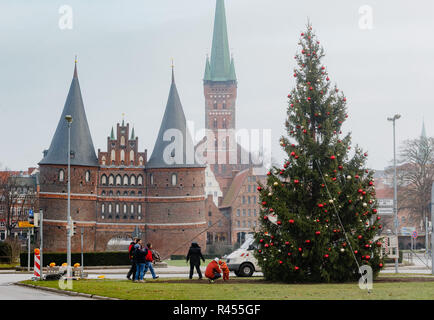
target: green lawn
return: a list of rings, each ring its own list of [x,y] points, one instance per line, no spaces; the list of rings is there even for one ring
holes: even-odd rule
[[[282,300],[319,300],[323,299],[330,300],[366,300],[389,299],[434,299],[434,282],[410,282],[388,283],[374,283],[373,291],[369,294],[365,291],[360,290],[357,283],[333,284],[292,284],[266,283],[260,278],[252,278],[244,283],[221,282],[210,284],[205,280],[195,282],[177,281],[173,279],[161,279],[155,280],[149,280],[145,283],[135,283],[125,280],[81,280],[73,282],[73,291],[122,299],[145,300],[176,300],[180,299],[191,300]],[[46,287],[58,288],[58,281],[29,281],[22,282]]]
[[[187,264],[186,260],[182,259],[184,260],[164,260],[163,262],[167,263],[168,266],[189,266],[189,261]],[[204,263],[201,259],[201,266],[207,266],[210,261],[211,263],[212,259],[206,259]]]

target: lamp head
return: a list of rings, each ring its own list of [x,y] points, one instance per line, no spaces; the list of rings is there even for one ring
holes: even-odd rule
[[[394,117],[396,119],[398,119],[402,116],[400,114],[396,114]]]
[[[72,123],[72,119],[73,120],[71,115],[67,115],[66,114],[65,119],[68,123]]]

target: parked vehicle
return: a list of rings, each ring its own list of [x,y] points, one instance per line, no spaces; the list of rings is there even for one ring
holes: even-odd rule
[[[235,274],[240,277],[250,277],[256,271],[261,271],[256,258],[255,258],[253,253],[257,246],[254,239],[253,235],[247,233],[245,242],[236,250],[227,256],[226,263],[230,271],[234,271]]]

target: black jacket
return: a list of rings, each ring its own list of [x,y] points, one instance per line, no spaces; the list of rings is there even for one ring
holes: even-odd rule
[[[148,252],[148,248],[146,247],[144,248],[137,248],[135,249],[134,260],[137,263],[146,263],[146,256]]]
[[[190,247],[186,258],[187,262],[190,260],[190,264],[193,265],[200,265],[200,260],[201,258],[204,262],[205,260],[202,255],[200,246],[196,243],[192,243],[191,247]]]

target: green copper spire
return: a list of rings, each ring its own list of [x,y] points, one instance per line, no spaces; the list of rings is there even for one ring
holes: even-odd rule
[[[114,131],[113,126],[112,126],[110,138],[111,140],[115,140]]]
[[[227,29],[224,0],[217,0],[216,5],[213,39],[212,45],[210,66],[209,75],[209,81],[236,81],[235,74],[235,70],[230,70],[235,67],[231,65],[231,60],[230,56]],[[205,71],[205,75],[207,75],[207,68]],[[205,76],[205,80],[207,80]]]
[[[129,140],[134,140],[135,138],[135,136],[134,127],[132,128],[131,139]]]
[[[422,132],[421,134],[421,138],[426,138],[427,137],[426,134],[425,125],[423,120]]]
[[[231,59],[230,70],[230,80],[236,81],[236,76],[234,62],[233,56]]]
[[[206,64],[206,65],[204,77],[204,81],[210,81],[211,79],[211,72],[209,58],[207,55]]]

